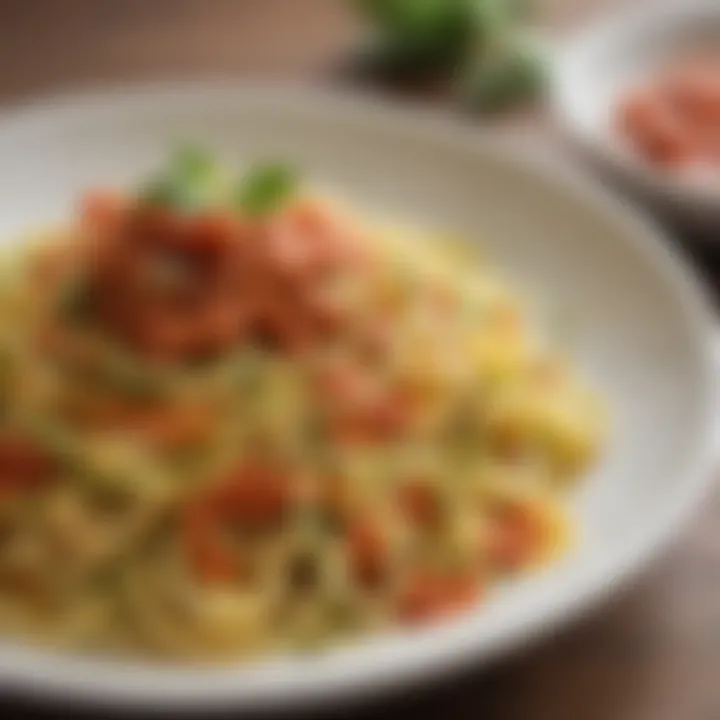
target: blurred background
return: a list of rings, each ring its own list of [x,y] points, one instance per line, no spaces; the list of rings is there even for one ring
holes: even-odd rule
[[[346,0],[143,0],[31,0],[1,0],[0,5],[0,47],[4,58],[0,71],[0,93],[9,102],[44,91],[102,85],[106,83],[157,78],[195,78],[211,76],[272,79],[318,79],[337,68],[338,63],[361,33],[356,3]],[[635,0],[500,0],[530,7],[534,23],[561,37],[588,20],[614,8],[633,5]]]
[[[478,131],[522,133],[524,139],[568,162],[570,155],[543,106],[542,79],[544,59],[540,51],[519,69],[505,58],[488,76],[485,59],[469,68],[458,85],[438,80],[433,59],[427,60],[427,47],[413,55],[395,35],[381,48],[368,41],[382,24],[381,2],[350,2],[346,0],[0,0],[0,110],[46,93],[157,79],[298,80],[368,89],[416,99],[477,124]],[[568,630],[487,670],[483,669],[400,696],[342,713],[343,717],[497,718],[511,720],[719,720],[720,708],[720,497],[717,493],[659,563],[621,595]],[[502,37],[516,55],[515,22],[550,52],[599,17],[636,5],[636,0],[527,0]],[[713,288],[720,288],[720,263],[708,245],[699,245],[689,228],[677,223],[667,227]],[[61,711],[1,698],[0,708],[6,717],[60,716]],[[425,4],[426,0],[405,0],[406,9]],[[443,58],[443,36],[434,47]],[[455,50],[462,41],[456,36],[448,41]]]

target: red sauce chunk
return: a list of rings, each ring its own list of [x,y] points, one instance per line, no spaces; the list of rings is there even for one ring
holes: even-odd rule
[[[87,239],[86,266],[96,322],[106,332],[142,354],[169,361],[219,354],[243,342],[257,342],[294,355],[337,332],[349,321],[318,292],[324,280],[333,273],[360,267],[357,252],[351,252],[355,231],[338,220],[325,206],[301,200],[267,217],[246,217],[232,209],[212,208],[187,214],[167,207],[148,206],[131,199],[97,192],[89,194],[81,206],[80,224]]]
[[[628,142],[639,155],[652,164],[668,168],[677,168],[695,165],[715,166],[720,163],[720,59],[705,58],[691,61],[663,71],[647,83],[634,87],[622,99],[616,111],[615,126],[621,137]]]

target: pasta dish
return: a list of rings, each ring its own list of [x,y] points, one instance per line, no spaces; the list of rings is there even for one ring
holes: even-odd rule
[[[316,647],[397,626],[430,623],[475,606],[498,581],[551,559],[569,540],[564,491],[592,463],[601,442],[601,412],[595,395],[530,326],[511,288],[465,245],[425,232],[365,221],[341,205],[308,193],[283,165],[258,166],[236,181],[198,150],[184,149],[148,184],[128,192],[90,191],[73,220],[3,254],[0,293],[2,425],[0,429],[0,624],[3,633],[79,650],[210,660]]]

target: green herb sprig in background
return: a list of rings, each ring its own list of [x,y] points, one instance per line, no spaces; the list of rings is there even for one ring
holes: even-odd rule
[[[354,0],[355,5],[371,32],[371,45],[365,57],[372,72],[393,80],[427,81],[444,83],[450,93],[471,109],[486,113],[503,110],[536,96],[543,87],[545,76],[543,55],[529,44],[524,26],[532,11],[531,0]]]

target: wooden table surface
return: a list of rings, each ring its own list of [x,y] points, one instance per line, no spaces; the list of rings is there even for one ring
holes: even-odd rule
[[[569,629],[490,669],[479,670],[352,711],[352,717],[475,718],[523,720],[720,720],[720,494],[714,494],[662,559],[619,596]],[[197,78],[202,77],[325,78],[358,31],[339,0],[0,0],[0,103],[11,103],[42,92],[154,78]],[[565,31],[596,11],[633,0],[545,0],[545,21],[552,27]],[[36,710],[7,701],[2,714],[11,717],[30,717]],[[710,270],[720,288],[720,272]]]

